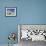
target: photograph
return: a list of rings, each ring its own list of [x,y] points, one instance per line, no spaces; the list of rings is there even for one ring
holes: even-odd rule
[[[12,8],[13,7],[7,7],[6,10],[6,16],[16,16],[16,7]]]

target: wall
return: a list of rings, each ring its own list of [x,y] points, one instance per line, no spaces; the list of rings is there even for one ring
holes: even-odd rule
[[[8,42],[7,35],[8,37],[9,32],[16,32],[17,33],[18,32],[17,28],[17,24],[46,24],[46,0],[0,0],[0,44],[7,44]],[[17,16],[15,17],[5,17],[5,7],[17,7]],[[16,41],[17,43],[17,40]]]

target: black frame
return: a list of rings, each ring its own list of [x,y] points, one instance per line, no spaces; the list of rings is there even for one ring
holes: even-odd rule
[[[16,17],[17,16],[17,7],[10,7],[5,7],[5,16],[8,17]],[[8,9],[9,8],[13,9],[11,8],[16,9],[16,15],[14,16],[9,16],[11,15],[7,16],[6,15],[6,8]]]

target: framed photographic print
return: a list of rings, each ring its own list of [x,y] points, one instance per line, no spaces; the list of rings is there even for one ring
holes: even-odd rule
[[[8,16],[16,16],[16,7],[6,7],[6,9],[5,13],[6,11],[5,15]]]

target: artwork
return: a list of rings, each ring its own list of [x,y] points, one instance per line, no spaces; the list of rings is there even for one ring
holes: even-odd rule
[[[13,7],[7,7],[6,10],[6,16],[16,16],[16,8],[15,7],[11,8]]]

